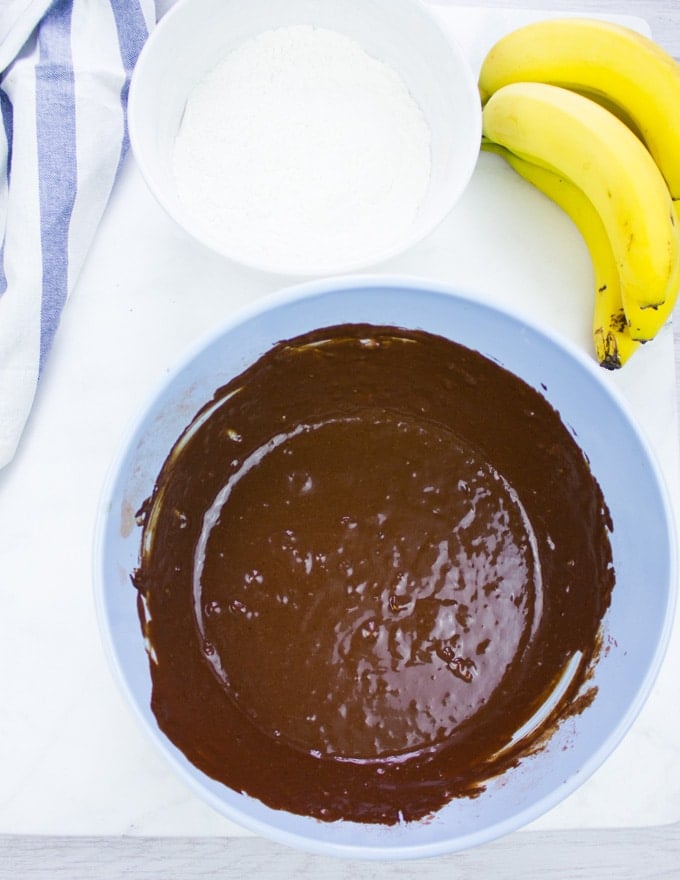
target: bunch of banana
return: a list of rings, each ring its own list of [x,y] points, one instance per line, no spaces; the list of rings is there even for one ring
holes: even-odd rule
[[[680,66],[651,40],[627,28],[597,19],[548,19],[515,30],[497,42],[483,62],[478,83],[483,104],[483,148],[499,151],[519,173],[560,205],[577,225],[590,249],[596,280],[593,332],[597,360],[607,368],[621,367],[641,343],[653,338],[668,319],[680,290],[680,219],[678,208],[680,201]]]

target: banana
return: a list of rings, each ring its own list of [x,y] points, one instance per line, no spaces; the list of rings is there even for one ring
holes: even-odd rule
[[[596,19],[580,18],[556,18],[544,20],[518,28],[500,39],[489,51],[482,64],[478,81],[483,104],[501,87],[511,82],[534,81],[558,85],[586,94],[617,114],[641,137],[662,172],[673,198],[680,199],[680,64],[649,38],[625,26]]]
[[[646,309],[628,318],[628,329],[632,338],[645,341],[654,337],[669,318],[677,302],[680,289],[680,261],[677,261],[669,282],[665,301],[657,307]],[[673,205],[675,220],[675,228],[680,243],[680,200],[674,200]]]
[[[515,171],[559,206],[576,225],[584,240],[592,261],[595,285],[595,293],[593,313],[593,340],[595,353],[598,363],[606,369],[614,370],[624,365],[641,344],[632,338],[629,331],[624,310],[619,273],[610,243],[602,220],[592,204],[578,188],[563,176],[531,163],[488,141],[483,140],[481,149],[501,155]]]
[[[483,136],[530,162],[562,175],[583,191],[601,217],[618,267],[625,310],[629,325],[635,329],[634,338],[644,341],[652,338],[658,328],[653,314],[672,294],[673,277],[680,260],[680,239],[673,203],[666,184],[649,152],[624,123],[593,101],[567,89],[542,83],[523,82],[504,85],[490,97],[483,109]]]

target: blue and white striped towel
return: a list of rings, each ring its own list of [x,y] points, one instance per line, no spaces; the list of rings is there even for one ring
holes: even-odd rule
[[[0,468],[12,459],[33,403],[36,388],[65,302],[74,285],[106,205],[128,143],[125,110],[130,74],[156,15],[153,0],[0,0],[0,325]]]

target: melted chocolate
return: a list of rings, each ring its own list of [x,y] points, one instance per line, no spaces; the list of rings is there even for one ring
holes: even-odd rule
[[[388,327],[343,324],[279,344],[215,395],[188,427],[167,458],[145,510],[141,565],[134,578],[139,593],[141,622],[151,647],[152,707],[162,731],[206,774],[271,806],[315,817],[391,824],[425,817],[454,797],[478,794],[484,783],[541,744],[548,729],[573,708],[597,650],[599,629],[613,586],[608,512],[584,456],[558,415],[538,392],[480,354],[431,334]],[[512,737],[534,717],[570,664],[570,682],[562,699],[521,737]]]

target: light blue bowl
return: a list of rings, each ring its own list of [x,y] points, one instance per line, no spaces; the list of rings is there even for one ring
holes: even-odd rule
[[[280,842],[324,854],[373,859],[403,859],[439,855],[478,845],[517,829],[545,813],[587,780],[619,743],[640,710],[657,675],[669,639],[676,591],[676,551],[671,509],[662,477],[649,447],[619,396],[604,382],[599,366],[563,341],[509,313],[456,290],[427,282],[380,277],[356,277],[307,283],[269,297],[230,320],[187,357],[157,391],[128,436],[113,467],[103,495],[96,542],[96,597],[103,638],[118,682],[149,735],[179,775],[211,806],[243,827]],[[138,563],[140,533],[133,516],[153,489],[154,481],[171,446],[196,412],[215,392],[278,341],[319,327],[348,322],[391,324],[438,333],[489,356],[537,389],[556,408],[582,448],[601,487],[613,520],[612,549],[617,581],[603,627],[609,649],[598,660],[591,683],[599,689],[592,704],[557,731],[544,749],[488,785],[478,798],[454,800],[427,821],[391,826],[323,822],[271,809],[204,776],[160,733],[150,709],[150,676],[130,574]]]

